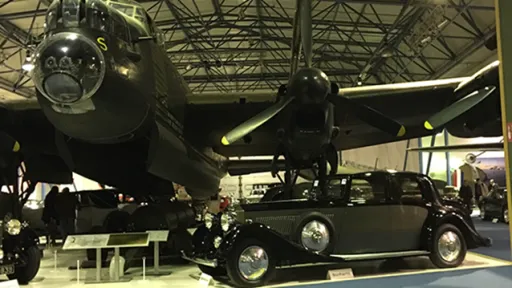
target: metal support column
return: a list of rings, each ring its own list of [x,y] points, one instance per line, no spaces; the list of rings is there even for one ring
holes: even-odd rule
[[[425,175],[429,176],[430,169],[433,153],[431,152],[429,152],[428,156],[427,165],[425,173]],[[434,133],[432,136],[430,146],[428,147],[433,147],[435,145],[436,135],[438,133]]]
[[[446,169],[447,185],[452,185],[451,169],[450,164],[450,154],[447,150],[447,152],[445,152],[446,165]],[[444,146],[448,146],[449,144],[449,135],[447,130],[445,128],[444,133]]]
[[[408,149],[410,148],[410,139],[408,139],[406,145],[405,157],[404,158],[403,171],[405,171],[407,167],[408,157],[409,153]]]
[[[504,139],[508,140],[504,144],[506,170],[506,175],[508,199],[508,207],[512,208],[512,182],[510,170],[512,169],[512,155],[509,153],[512,152],[512,135],[507,131],[512,130],[512,71],[512,39],[505,30],[512,25],[512,1],[508,0],[495,0],[496,22],[497,29],[498,55],[500,62],[500,90],[501,108],[503,132]],[[512,225],[509,225],[510,240],[511,249],[512,247]],[[512,214],[512,210],[508,210],[510,220]]]
[[[419,165],[420,171],[418,172],[423,173],[424,170],[423,165],[423,153],[421,152],[418,153],[419,157]],[[418,138],[418,148],[422,148],[422,138]]]

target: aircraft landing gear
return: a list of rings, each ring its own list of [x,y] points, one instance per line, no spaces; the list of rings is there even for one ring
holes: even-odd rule
[[[278,177],[284,188],[283,193],[286,199],[291,199],[293,186],[296,184],[300,169],[298,169],[297,165],[293,165],[292,160],[284,146],[281,144],[274,155],[272,162],[271,172],[273,177]],[[325,187],[327,174],[334,175],[337,173],[339,164],[338,157],[335,147],[331,144],[327,144],[322,155],[315,160],[314,164],[311,168],[315,176],[316,180],[318,180],[318,188],[321,195],[326,195]],[[278,174],[279,170],[278,160],[281,155],[284,156],[284,179]],[[327,163],[330,167],[330,172],[327,171]]]
[[[291,157],[289,157],[289,154],[285,148],[283,144],[280,144],[273,158],[271,166],[271,171],[272,177],[277,177],[283,185],[283,196],[287,199],[291,199],[292,195],[292,190],[297,180],[299,173],[299,169],[292,169]],[[284,156],[284,179],[278,174],[279,170],[278,163],[280,156]]]

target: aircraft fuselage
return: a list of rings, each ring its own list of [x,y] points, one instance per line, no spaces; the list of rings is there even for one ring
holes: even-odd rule
[[[206,198],[217,193],[220,179],[225,173],[220,164],[205,155],[197,148],[189,144],[183,136],[184,117],[188,88],[168,57],[165,47],[146,12],[139,5],[130,6],[134,12],[122,13],[108,4],[112,1],[100,1],[96,0],[78,1],[71,8],[56,0],[48,9],[45,38],[37,48],[34,73],[38,100],[46,117],[61,134],[57,140],[60,153],[68,164],[77,172],[93,179],[112,186],[127,185],[121,182],[139,181],[136,179],[126,179],[123,175],[145,179],[159,178],[185,186],[193,198]]]

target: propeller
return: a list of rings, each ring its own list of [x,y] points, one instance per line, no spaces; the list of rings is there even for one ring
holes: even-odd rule
[[[327,99],[336,105],[343,105],[347,107],[361,120],[378,129],[386,132],[394,136],[400,137],[406,134],[406,128],[401,124],[391,119],[383,114],[372,108],[361,104],[351,100],[345,97],[336,95],[334,94],[330,94]]]
[[[4,153],[17,152],[20,150],[20,146],[19,142],[6,133],[4,132],[0,132],[0,152]]]
[[[284,97],[280,97],[280,101],[231,130],[221,140],[222,145],[229,145],[243,137],[271,119],[296,99],[302,100],[303,104],[312,103],[316,103],[327,100],[336,105],[345,105],[351,108],[360,119],[368,124],[388,133],[394,136],[403,136],[406,131],[405,127],[399,123],[377,111],[369,107],[338,94],[339,90],[337,86],[329,81],[327,76],[319,69],[312,68],[312,58],[313,54],[312,47],[312,7],[311,0],[297,0],[298,10],[300,33],[306,68],[301,69],[294,74],[291,79],[288,91]]]
[[[246,121],[240,125],[236,127],[230,131],[220,140],[223,145],[229,145],[242,138],[266,122],[271,119],[286,107],[293,99],[292,97],[286,98],[282,97],[280,101]]]
[[[434,130],[442,127],[451,121],[469,110],[481,102],[492,94],[496,90],[496,86],[489,86],[477,90],[469,94],[437,113],[430,117],[424,124],[425,129],[430,130]]]

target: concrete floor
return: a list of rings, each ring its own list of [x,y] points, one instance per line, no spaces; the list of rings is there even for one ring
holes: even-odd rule
[[[185,287],[198,286],[199,271],[195,265],[163,266],[159,269],[163,272],[171,272],[170,275],[156,277],[147,275],[145,280],[143,280],[141,267],[128,270],[126,275],[132,278],[130,282],[111,283],[84,284],[95,279],[95,269],[79,269],[79,279],[77,283],[77,270],[70,270],[69,266],[76,266],[77,260],[82,261],[86,258],[83,252],[57,250],[57,262],[54,261],[54,257],[51,251],[45,251],[45,256],[41,264],[41,268],[37,277],[28,287],[47,288],[51,287],[68,288],[80,286],[95,287],[107,287],[111,288],[132,287],[136,285],[150,285],[154,287],[162,287],[172,285],[172,287]],[[469,253],[463,265],[455,269],[437,269],[433,267],[427,257],[412,258],[401,261],[397,260],[353,263],[329,267],[330,269],[339,268],[353,268],[354,280],[401,275],[409,275],[483,268],[505,266],[512,264],[509,262],[473,253]],[[309,284],[325,282],[327,272],[327,267],[288,269],[278,270],[276,281],[273,286],[291,286],[299,284]],[[230,285],[216,281],[210,286],[221,287],[227,287]],[[102,279],[108,279],[108,268],[102,268]],[[147,274],[151,272],[153,268],[147,267]]]

